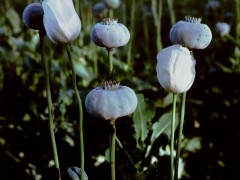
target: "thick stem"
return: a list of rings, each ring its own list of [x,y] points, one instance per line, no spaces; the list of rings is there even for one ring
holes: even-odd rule
[[[109,12],[109,18],[114,18],[113,8],[112,10],[110,7]]]
[[[176,98],[177,94],[173,93],[173,98],[172,111],[172,115],[171,130],[171,134],[170,149],[170,168],[171,180],[174,180],[174,137],[175,127],[175,123],[176,107]]]
[[[176,161],[175,166],[175,180],[178,180],[178,175],[179,161],[181,149],[181,143],[183,136],[183,132],[182,134],[183,130],[184,122],[185,110],[186,94],[186,93],[185,91],[182,95],[181,108],[181,114],[179,128],[178,136],[177,147]]]
[[[80,150],[81,164],[80,162],[81,168],[81,180],[84,180],[84,147],[83,130],[83,115],[82,104],[81,100],[77,87],[76,78],[76,74],[75,72],[73,60],[71,56],[70,48],[69,44],[66,44],[66,48],[69,61],[71,67],[72,75],[72,81],[74,90],[77,98],[79,113],[79,126],[80,146]]]
[[[111,139],[110,152],[111,153],[110,156],[111,174],[111,180],[115,180],[115,151],[116,135],[116,131],[115,120],[111,120],[110,122],[111,128]]]
[[[109,68],[109,80],[113,80],[113,59],[112,58],[114,49],[107,49],[108,53]]]
[[[45,34],[44,36],[41,32],[39,33],[40,39],[41,56],[44,66],[45,85],[47,96],[48,108],[49,122],[49,126],[50,134],[52,145],[53,152],[55,164],[55,166],[58,171],[59,179],[61,179],[60,167],[59,164],[57,148],[56,143],[54,131],[53,114],[53,110],[51,94],[50,84],[49,71],[49,67],[47,59],[45,57],[45,49],[44,40]]]

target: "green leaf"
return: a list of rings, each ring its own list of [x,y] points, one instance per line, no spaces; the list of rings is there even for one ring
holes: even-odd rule
[[[150,141],[151,141],[151,144],[149,144],[146,152],[145,157],[149,157],[148,156],[151,150],[153,143],[158,139],[161,134],[165,134],[168,138],[169,140],[170,138],[171,132],[171,128],[172,112],[167,112],[160,117],[158,121],[153,124],[152,129],[153,130]],[[179,117],[178,113],[176,113],[175,124],[175,131],[179,123]]]
[[[109,164],[110,162],[110,148],[107,148],[105,152],[105,159]]]
[[[195,153],[202,148],[201,142],[202,138],[200,137],[195,137],[191,138],[188,142],[185,147],[185,151],[186,150],[190,152]]]
[[[170,139],[171,131],[172,112],[168,112],[164,114],[159,118],[159,120],[158,121],[154,123],[152,127],[153,131],[151,138],[151,144],[153,144],[156,139],[162,134],[165,134],[168,138],[169,139]],[[179,122],[178,113],[176,113],[176,114],[175,131],[176,129],[176,128]]]
[[[21,26],[20,28],[21,23],[21,19],[17,12],[12,8],[10,9],[6,12],[6,17],[11,25],[13,29],[13,33],[19,33],[21,30]]]
[[[133,115],[133,120],[135,132],[135,136],[137,144],[137,148],[142,149],[146,146],[145,145],[144,142],[147,137],[149,130],[148,124],[150,123],[153,118],[155,114],[155,109],[151,103],[147,100],[145,99],[143,94],[137,94],[138,101],[138,105]]]

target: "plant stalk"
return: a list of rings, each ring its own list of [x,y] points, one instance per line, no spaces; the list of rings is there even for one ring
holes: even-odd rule
[[[113,78],[113,54],[114,48],[110,49],[107,49],[108,53],[108,57],[109,67],[109,80],[112,80]]]
[[[45,57],[45,50],[44,37],[46,36],[42,34],[44,33],[39,32],[40,40],[41,58],[43,62],[44,66],[45,85],[47,96],[48,107],[49,123],[50,136],[51,138],[53,152],[55,164],[55,166],[58,172],[59,180],[61,179],[60,167],[59,162],[57,148],[56,143],[54,130],[53,113],[53,108],[51,94],[50,82],[49,67],[47,59]]]
[[[175,123],[176,107],[176,100],[177,94],[173,93],[173,98],[172,111],[172,115],[171,130],[171,134],[170,149],[170,168],[171,180],[174,180],[174,137],[175,127]]]
[[[175,15],[173,5],[173,0],[167,0],[168,5],[169,9],[171,22],[171,26],[173,26],[174,25],[176,20],[175,19]]]
[[[132,50],[133,40],[134,31],[135,15],[135,7],[136,5],[135,0],[132,0],[131,10],[130,23],[131,21],[130,30],[131,38],[129,42],[127,54],[127,66],[128,64],[127,68],[128,72],[131,68],[131,63],[132,53],[131,55]]]
[[[74,67],[74,65],[70,50],[70,45],[68,44],[65,45],[66,49],[72,73],[72,81],[74,90],[77,98],[79,113],[79,125],[80,147],[80,155],[81,159],[80,163],[81,167],[81,180],[84,180],[84,147],[83,130],[83,115],[82,104],[81,100],[77,86],[76,79],[76,75]]]
[[[111,120],[110,122],[111,128],[111,138],[110,153],[111,153],[110,156],[111,173],[111,180],[115,180],[116,179],[115,176],[115,151],[116,135],[116,131],[115,120]]]
[[[179,162],[180,155],[181,149],[181,143],[183,136],[183,128],[184,124],[185,108],[186,97],[186,93],[185,91],[182,95],[181,108],[181,114],[179,128],[178,136],[177,147],[176,161],[175,166],[175,180],[178,180],[178,176]]]

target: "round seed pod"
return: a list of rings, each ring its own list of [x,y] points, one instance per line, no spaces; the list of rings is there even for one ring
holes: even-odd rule
[[[209,27],[205,24],[201,24],[201,18],[196,18],[188,16],[186,16],[184,21],[179,21],[171,28],[170,33],[170,39],[173,44],[179,44],[185,47],[192,49],[203,49],[207,47],[210,43],[212,39],[212,33]]]
[[[41,3],[32,3],[28,5],[27,5],[24,10],[22,15],[24,24],[29,28],[36,30],[41,30],[45,31],[43,23],[43,16],[44,12]]]
[[[115,9],[117,9],[120,5],[121,4],[120,0],[106,0],[104,1],[108,8]]]
[[[216,24],[215,29],[217,33],[220,33],[218,34],[222,37],[228,34],[229,34],[230,30],[231,29],[229,24],[225,22],[219,22],[217,23]]]
[[[107,47],[105,48],[110,49],[123,46],[127,44],[130,38],[130,34],[128,29],[127,29],[125,25],[122,24],[117,22],[117,20],[109,18],[105,18],[107,19],[103,19],[101,22],[97,23],[92,27],[90,37],[91,35],[91,40],[97,45],[103,47]]]
[[[101,18],[105,17],[106,13],[107,13],[108,9],[105,4],[106,3],[100,2],[96,3],[93,7],[93,14],[97,17],[101,19]]]
[[[93,116],[101,118],[105,120],[116,120],[117,118],[129,115],[134,112],[137,106],[137,98],[135,92],[130,88],[126,86],[121,86],[120,83],[112,81],[106,81],[101,85],[90,91],[86,97],[85,104],[87,111]]]

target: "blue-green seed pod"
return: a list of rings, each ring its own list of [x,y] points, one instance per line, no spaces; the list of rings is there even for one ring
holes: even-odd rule
[[[104,1],[108,8],[115,9],[117,9],[120,5],[121,4],[120,0],[106,0]]]
[[[32,3],[28,5],[27,5],[24,10],[22,16],[24,24],[29,28],[36,30],[44,30],[43,19],[43,15],[44,13],[42,5],[39,3]]]
[[[86,97],[85,103],[86,109],[91,115],[101,118],[105,120],[115,120],[120,117],[126,116],[132,114],[135,110],[137,106],[137,101],[138,103],[137,97],[134,91],[130,88],[126,86],[120,86],[120,83],[112,81],[106,81],[101,85],[90,91]]]
[[[179,44],[185,47],[192,49],[203,49],[207,47],[210,43],[212,39],[212,33],[209,27],[205,24],[201,24],[201,18],[197,18],[186,16],[184,21],[180,21],[178,22],[171,28],[170,33],[170,39],[173,44]]]
[[[117,22],[117,20],[109,18],[105,18],[107,19],[103,19],[102,22],[97,23],[92,27],[91,32],[91,40],[97,45],[102,47],[106,47],[107,49],[111,49],[123,46],[127,44],[130,38],[130,34],[128,29],[127,29],[125,25],[122,24]]]
[[[100,2],[96,3],[93,7],[93,13],[96,17],[101,18],[105,17],[106,13],[107,15],[108,9],[105,4],[106,3]]]
[[[229,34],[230,30],[231,29],[229,24],[225,22],[220,22],[216,23],[215,29],[217,33],[220,33],[218,34],[222,37]]]

